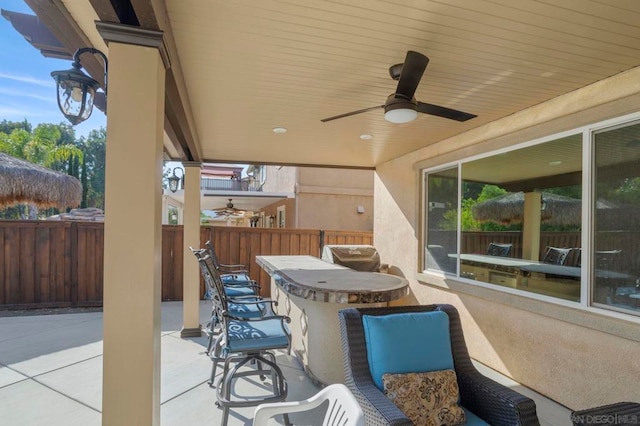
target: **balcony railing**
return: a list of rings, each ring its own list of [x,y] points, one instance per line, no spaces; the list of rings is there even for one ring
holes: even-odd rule
[[[253,192],[262,191],[260,186],[256,181],[240,180],[242,181],[228,179],[203,178],[201,181],[201,190],[226,191],[246,191]]]

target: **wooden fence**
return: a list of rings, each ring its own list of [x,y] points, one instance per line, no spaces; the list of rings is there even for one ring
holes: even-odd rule
[[[373,244],[373,234],[369,232],[347,231],[328,231],[293,229],[239,228],[218,228],[212,227],[210,239],[220,258],[221,263],[246,265],[249,269],[251,277],[255,277],[261,283],[267,284],[269,280],[269,275],[255,263],[255,255],[308,255],[320,257],[322,247],[326,244]],[[265,295],[270,294],[267,288]]]
[[[0,221],[0,309],[81,306],[100,306],[102,302],[103,276],[103,246],[104,236],[103,223],[43,221]],[[269,295],[269,277],[255,262],[255,255],[307,255],[320,256],[322,244],[373,244],[372,232],[220,227],[201,227],[201,247],[208,239],[213,242],[222,263],[245,264],[250,270],[251,276],[261,282],[263,295]],[[162,230],[162,300],[182,300],[183,255],[191,255],[183,246],[182,226],[163,225]],[[201,281],[202,291],[204,295],[204,285]]]
[[[490,243],[509,243],[513,245],[509,257],[522,258],[522,233],[515,231],[505,231],[503,232],[463,232],[462,237],[461,252],[468,253],[485,254]],[[539,259],[543,258],[546,251],[546,247],[576,248],[581,247],[581,236],[580,232],[540,232],[540,248]]]
[[[30,308],[36,307],[97,306],[102,305],[103,273],[103,224],[86,222],[34,221],[0,221],[0,309]],[[201,227],[201,246],[210,239],[215,247],[222,263],[247,265],[252,277],[260,282],[262,295],[270,294],[269,277],[255,262],[256,255],[310,255],[320,257],[323,244],[373,244],[372,232],[226,227]],[[185,255],[192,256],[183,246],[182,226],[163,225],[162,230],[162,300],[182,300],[183,259]],[[622,250],[621,263],[614,269],[624,271],[640,271],[640,235],[635,232],[606,231],[596,235],[596,247],[600,250]],[[466,253],[485,253],[490,242],[513,243],[512,257],[521,257],[522,249],[521,234],[517,232],[463,232],[462,251]],[[576,232],[542,232],[540,242],[541,258],[546,246],[580,248],[580,234]],[[201,295],[205,284],[201,282]]]
[[[602,231],[595,234],[595,251],[619,250],[621,252],[615,258],[611,258],[607,268],[620,272],[635,274],[640,270],[640,233],[633,231]],[[509,257],[522,258],[522,235],[518,232],[462,232],[462,239],[461,252],[470,253],[485,254],[490,242],[514,244]],[[540,232],[539,259],[543,258],[547,247],[554,247],[579,249],[581,245],[581,232]],[[580,266],[580,250],[573,250],[567,260],[567,265]]]

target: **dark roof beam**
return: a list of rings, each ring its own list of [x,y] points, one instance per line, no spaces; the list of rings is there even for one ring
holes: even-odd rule
[[[93,46],[67,10],[61,0],[25,0],[25,2],[34,12],[40,20],[66,49],[70,56],[75,52],[80,47]],[[89,75],[104,86],[104,67],[101,61],[94,55],[84,55],[82,59],[82,65]]]
[[[71,59],[72,55],[70,55],[66,48],[35,15],[27,14],[0,9],[2,16],[6,18],[12,25],[16,31],[22,35],[27,41],[40,51],[43,56],[48,57],[52,57],[60,59]]]

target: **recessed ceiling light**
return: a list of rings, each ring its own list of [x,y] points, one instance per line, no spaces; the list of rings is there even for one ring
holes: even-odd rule
[[[283,127],[275,127],[271,130],[275,133],[278,134],[283,134],[287,132],[287,129]]]
[[[563,161],[557,160],[553,160],[555,161],[551,161],[547,164],[550,166],[557,166],[563,163],[561,162]]]
[[[361,134],[360,137],[360,139],[365,140],[369,140],[373,139],[373,136],[369,134]]]

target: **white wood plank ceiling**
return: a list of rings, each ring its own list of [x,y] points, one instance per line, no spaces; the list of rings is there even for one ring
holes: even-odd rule
[[[214,161],[287,163],[370,167],[640,65],[640,1],[634,0],[219,0],[166,0],[169,21],[175,38],[204,159]],[[388,73],[389,66],[403,61],[407,50],[419,51],[431,59],[415,95],[417,100],[471,112],[479,117],[463,123],[422,114],[414,122],[398,125],[384,121],[382,109],[325,123],[319,119],[384,103],[397,86]],[[271,128],[279,126],[289,129],[286,134],[274,134]],[[372,140],[360,140],[362,133],[374,136]]]

